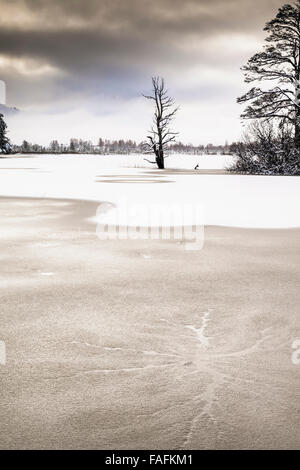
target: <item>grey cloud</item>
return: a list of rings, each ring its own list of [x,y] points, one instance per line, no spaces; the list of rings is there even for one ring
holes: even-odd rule
[[[245,33],[255,37],[259,34],[265,21],[272,17],[282,0],[159,0],[0,0],[0,9],[4,27],[0,31],[0,55],[24,60],[35,59],[55,67],[62,73],[52,77],[24,77],[20,71],[9,72],[0,66],[0,75],[10,82],[11,96],[22,101],[20,86],[26,87],[26,97],[23,101],[40,101],[42,96],[48,101],[54,96],[63,98],[80,92],[88,98],[105,89],[107,93],[129,97],[142,90],[149,75],[159,73],[173,76],[188,72],[196,63],[211,67],[221,67],[225,73],[231,68],[238,69],[244,57],[221,49],[215,50],[214,40],[217,35]],[[8,15],[12,8],[27,20],[23,23]],[[219,89],[223,87],[221,79]]]
[[[195,33],[201,35],[215,33],[219,31],[238,30],[251,31],[281,4],[280,0],[184,0],[162,0],[158,1],[150,0],[86,0],[82,1],[70,0],[0,0],[1,10],[5,13],[7,5],[13,5],[19,12],[23,10],[32,15],[32,22],[36,16],[41,19],[40,30],[44,31],[50,25],[57,29],[65,29],[75,24],[69,20],[81,20],[87,29],[94,29],[101,28],[113,30],[116,35],[129,32],[133,35],[139,33],[148,35],[152,32],[158,34],[160,38],[171,33]],[[5,22],[8,28],[11,18],[7,18]]]

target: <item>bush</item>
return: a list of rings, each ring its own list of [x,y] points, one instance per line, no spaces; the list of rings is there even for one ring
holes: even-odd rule
[[[243,142],[232,144],[231,149],[232,154],[236,155],[236,160],[233,166],[229,168],[229,171],[237,173],[264,175],[300,175],[300,149],[295,146],[293,135],[290,127],[282,122],[277,128],[268,123],[262,123],[256,122],[249,127],[247,134],[246,132]]]

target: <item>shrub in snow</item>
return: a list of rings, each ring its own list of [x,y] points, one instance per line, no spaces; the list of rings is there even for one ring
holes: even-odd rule
[[[295,141],[290,126],[283,122],[276,128],[272,125],[268,123],[255,122],[250,127],[242,142],[232,144],[231,149],[232,153],[236,156],[236,161],[228,170],[232,172],[248,174],[271,175],[300,175],[300,148],[295,145]]]

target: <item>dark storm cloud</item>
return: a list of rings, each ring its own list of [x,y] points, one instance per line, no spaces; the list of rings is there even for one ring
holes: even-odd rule
[[[62,25],[66,25],[71,19],[84,20],[89,24],[108,25],[119,27],[123,29],[130,28],[134,32],[140,29],[142,32],[149,31],[158,31],[167,33],[173,31],[177,33],[192,31],[208,31],[234,29],[250,29],[257,25],[257,20],[270,13],[273,8],[277,8],[280,2],[272,0],[160,0],[47,0],[1,0],[0,5],[4,5],[8,4],[37,16],[42,19],[41,30],[45,27],[44,22],[56,24],[58,28]]]
[[[12,93],[17,96],[19,83],[28,83],[27,99],[39,101],[42,90],[38,91],[40,82],[46,95],[46,90],[56,90],[56,96],[69,94],[78,91],[92,96],[99,88],[104,87],[108,93],[130,96],[140,90],[147,76],[159,73],[174,75],[187,71],[196,64],[229,69],[231,65],[239,66],[240,55],[236,56],[233,49],[216,49],[214,42],[216,37],[224,35],[245,34],[257,36],[261,30],[265,21],[272,16],[282,1],[275,0],[81,0],[0,0],[0,56],[10,59],[0,66],[0,74],[11,83]],[[38,63],[41,67],[52,66],[51,73],[38,73]],[[36,62],[36,74],[31,60]]]

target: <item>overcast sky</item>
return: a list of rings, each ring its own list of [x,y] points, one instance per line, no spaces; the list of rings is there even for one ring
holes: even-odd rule
[[[55,137],[64,142],[73,136],[96,140],[100,137],[143,139],[151,120],[151,103],[141,97],[141,93],[150,91],[152,75],[163,75],[172,95],[181,108],[173,127],[180,132],[180,140],[186,143],[224,143],[225,139],[231,141],[239,137],[241,130],[239,116],[241,109],[235,100],[245,89],[240,68],[250,56],[262,47],[264,36],[263,29],[265,22],[273,17],[284,0],[0,0],[0,78],[7,83],[7,103],[24,111],[10,125],[10,137],[20,142],[23,138],[45,144]]]

